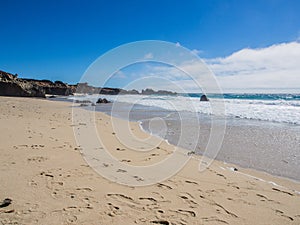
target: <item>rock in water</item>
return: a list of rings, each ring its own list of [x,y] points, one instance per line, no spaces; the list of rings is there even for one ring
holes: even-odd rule
[[[209,100],[206,95],[202,95],[200,99],[200,101],[209,101]]]
[[[107,104],[105,103],[110,103],[110,101],[109,101],[105,98],[101,99],[103,98],[99,98],[96,103],[99,104],[103,103]]]

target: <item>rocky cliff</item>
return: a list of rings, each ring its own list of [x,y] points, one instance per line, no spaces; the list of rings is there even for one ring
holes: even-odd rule
[[[33,83],[17,78],[17,75],[15,75],[2,71],[0,71],[0,95],[5,96],[9,96],[30,97],[45,97],[45,93],[43,89],[39,86]]]
[[[15,75],[0,70],[0,95],[5,96],[33,97],[45,97],[46,94],[53,95],[61,95],[65,96],[75,94],[73,93],[92,94],[114,95],[123,94],[132,94],[155,95],[176,95],[176,92],[165,91],[163,90],[155,91],[151,89],[145,89],[140,93],[136,90],[126,90],[118,88],[98,87],[94,87],[87,84],[89,83],[79,83],[75,85],[69,85],[60,81],[53,82],[48,80],[22,79]]]
[[[4,96],[8,96],[31,97],[45,97],[46,94],[53,95],[69,95],[73,94],[76,89],[68,84],[58,81],[53,82],[49,80],[22,79],[17,77],[18,76],[13,74],[2,71],[0,71],[0,95]]]
[[[62,95],[64,96],[71,95],[74,93],[74,89],[69,85],[60,81],[57,81],[53,82],[49,80],[40,80],[28,79],[24,79],[22,80],[27,81],[40,87],[44,90],[45,94],[54,95]]]
[[[104,87],[103,88],[99,87],[94,87],[87,84],[89,83],[79,83],[76,85],[72,85],[73,89],[74,89],[74,93],[78,93],[95,94],[111,95],[126,94],[138,94],[140,93],[136,90],[126,90],[118,88],[114,88]]]

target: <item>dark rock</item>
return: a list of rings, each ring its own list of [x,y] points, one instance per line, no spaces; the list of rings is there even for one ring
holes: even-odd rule
[[[202,95],[200,99],[200,101],[209,101],[209,100],[206,95]]]
[[[121,89],[117,88],[101,88],[99,94],[110,95],[116,95],[120,93]]]
[[[48,80],[44,80],[26,79],[22,79],[28,81],[37,85],[43,89],[45,93],[45,94],[56,95],[60,95],[64,96],[71,95],[74,93],[72,88],[67,84],[64,83],[60,81],[57,81],[53,82]]]
[[[104,87],[102,88],[98,87],[94,87],[87,84],[89,83],[79,83],[76,85],[71,85],[73,92],[73,93],[86,94],[96,94],[111,95],[115,95],[119,94],[119,93],[124,90],[117,88],[110,88]]]
[[[144,95],[175,95],[178,93],[174,92],[163,90],[154,91],[154,90],[148,88],[144,90],[142,90],[141,94]]]
[[[0,204],[0,208],[6,207],[11,204],[12,200],[8,198],[4,199]]]
[[[103,98],[99,98],[96,103],[98,104],[105,103],[103,104],[110,103],[110,101],[109,101],[105,98],[101,99]]]
[[[95,87],[91,86],[87,83],[79,83],[74,85],[70,85],[61,81],[57,81],[53,82],[49,80],[24,79],[18,78],[18,74],[14,75],[0,70],[0,95],[8,96],[31,97],[45,97],[46,94],[51,95],[62,95],[60,96],[74,95],[74,93],[85,94],[97,94],[110,95],[127,94],[136,95],[140,94],[147,95],[175,95],[178,93],[163,90],[155,91],[149,88],[144,90],[140,93],[136,90],[124,90],[119,88],[99,87]],[[101,102],[103,103],[109,103],[108,102]]]
[[[17,76],[3,71],[0,71],[0,95],[5,96],[27,97],[41,97],[45,98],[45,93],[43,89],[37,85],[31,82],[21,79],[17,78]]]
[[[144,90],[143,89],[141,94],[146,95],[151,95],[155,94],[154,90],[148,88]]]
[[[53,82],[49,80],[22,79],[15,75],[2,71],[0,71],[0,95],[7,96],[31,97],[45,97],[45,94],[54,95],[64,95],[64,96],[73,94],[74,92],[72,87],[60,81]]]

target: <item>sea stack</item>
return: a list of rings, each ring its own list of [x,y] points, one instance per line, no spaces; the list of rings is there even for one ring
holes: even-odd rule
[[[200,99],[200,101],[209,101],[209,100],[206,95],[202,95]]]
[[[99,98],[96,103],[98,104],[105,103],[106,104],[111,102],[109,101],[105,98],[101,99],[103,98]]]

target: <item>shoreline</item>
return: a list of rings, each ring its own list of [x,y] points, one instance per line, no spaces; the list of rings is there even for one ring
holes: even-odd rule
[[[222,164],[227,165],[231,165],[236,167],[227,167],[227,169],[234,168],[238,167],[244,170],[249,170],[255,173],[261,173],[269,176],[273,176],[277,178],[278,179],[283,179],[288,181],[293,182],[300,185],[300,180],[293,179],[291,178],[278,175],[274,174],[271,174],[264,170],[259,170],[254,168],[248,167],[244,167],[241,165],[228,162],[220,160],[214,159],[213,160],[213,161],[217,161]],[[263,182],[272,184],[273,182],[274,184],[274,186],[279,186],[284,188],[286,188],[282,186],[277,184],[270,180],[265,180],[261,178],[254,176],[250,174],[244,173],[239,173],[245,176],[252,176],[252,177],[262,181]],[[155,136],[159,138],[163,138],[158,135],[151,133],[144,129],[142,125],[142,121],[135,121],[139,123],[139,126],[142,131],[147,133],[150,135]],[[199,157],[200,158],[204,156],[200,154],[195,154],[195,157],[192,158],[194,158],[199,161],[200,161]],[[169,141],[168,139],[163,139],[168,145],[172,145]],[[300,194],[300,190],[294,190],[296,194],[297,193]],[[187,155],[190,151],[186,149],[183,149],[186,150]],[[220,168],[226,170],[221,165]]]
[[[234,95],[229,98],[210,98],[217,102],[224,101],[228,107],[226,107],[226,118],[230,120],[233,119],[240,120],[247,120],[254,123],[257,122],[276,124],[288,125],[299,127],[300,123],[298,120],[299,110],[298,111],[299,103],[299,94],[295,95],[294,98],[283,98],[280,94],[276,94],[278,98],[271,98],[267,95],[263,98],[253,98],[256,96],[261,94],[254,94],[252,99],[245,98]],[[207,102],[199,102],[199,98],[195,97],[182,96],[180,95],[175,97],[166,95],[147,95],[143,96],[135,95],[116,95],[118,96],[110,95],[84,95],[75,97],[75,96],[69,98],[87,99],[95,103],[99,97],[108,99],[114,102],[121,102],[129,104],[135,103],[135,105],[141,105],[145,107],[157,108],[161,108],[161,111],[174,111],[174,106],[176,111],[185,111],[193,113],[198,113],[209,116],[211,113]],[[249,112],[248,108],[243,108],[251,106],[250,112],[257,111],[257,114],[245,113]],[[175,105],[172,107],[163,103],[168,102]],[[223,94],[227,96],[232,94]],[[188,102],[190,104],[185,104],[184,102]],[[243,96],[248,94],[242,94]],[[157,100],[154,102],[151,100]]]
[[[0,97],[0,105],[2,114],[0,118],[2,138],[0,145],[0,179],[1,183],[0,192],[0,199],[8,197],[12,199],[12,204],[7,207],[0,209],[0,221],[5,224],[9,223],[22,224],[86,224],[117,224],[121,223],[134,224],[153,224],[157,223],[166,224],[178,223],[191,224],[264,224],[268,223],[277,224],[296,224],[300,222],[299,204],[300,194],[292,191],[300,189],[300,184],[257,171],[237,167],[239,171],[231,171],[232,164],[225,164],[216,160],[203,172],[198,172],[198,160],[195,156],[175,175],[168,179],[153,185],[142,187],[134,187],[124,186],[105,179],[94,171],[84,160],[79,146],[75,142],[73,131],[86,125],[72,124],[72,104],[67,102],[48,101],[36,99]],[[148,165],[162,161],[172,150],[172,146],[163,141],[159,144],[160,148],[156,148],[150,151],[140,152],[133,151],[118,141],[110,123],[113,119],[121,128],[123,123],[120,119],[111,117],[103,113],[97,112],[95,116],[97,130],[111,154],[124,163],[137,166]],[[150,135],[140,130],[138,122],[129,122],[134,134],[142,138],[149,138]],[[108,165],[107,169],[125,175],[131,171],[122,171],[113,165]],[[275,186],[247,175],[257,176],[265,180],[271,179],[275,183],[284,187]],[[136,142],[134,146],[147,148],[149,141]],[[245,171],[247,176],[241,175]]]
[[[241,165],[228,162],[216,159],[212,160],[215,161],[219,163],[224,165],[224,167],[220,165],[218,166],[222,169],[226,170],[226,169],[233,172],[237,172],[232,169],[234,169],[239,168],[245,170],[249,170],[248,173],[239,172],[241,175],[251,177],[261,181],[262,182],[268,183],[275,186],[281,187],[287,189],[289,189],[276,183],[271,180],[265,180],[262,178],[258,176],[261,174],[265,174],[265,176],[271,176],[280,179],[286,180],[286,181],[295,183],[300,185],[300,180],[296,180],[291,178],[278,175],[274,174],[271,174],[264,170],[259,170],[254,168],[248,167],[244,167]],[[142,125],[142,121],[135,121],[139,123],[139,126],[142,131],[158,138],[162,138],[168,145],[172,146],[168,139],[164,139],[158,135],[151,133],[144,129]],[[195,155],[191,157],[195,159],[199,161],[201,160],[200,158],[204,156],[200,154],[192,154]],[[293,190],[295,193],[300,194],[300,189],[298,190]],[[184,149],[185,150],[188,155],[190,151],[185,149]]]
[[[297,125],[289,124],[282,124],[265,121],[254,121],[246,119],[226,118],[227,125],[223,144],[216,158],[221,161],[238,165],[243,168],[247,168],[265,172],[272,175],[289,179],[298,182],[300,181],[300,171],[297,162],[299,155],[297,151],[297,141],[300,135]],[[203,155],[210,132],[210,123],[206,115],[200,116],[199,123],[201,130],[192,123],[187,121],[193,118],[192,122],[198,119],[193,115],[188,117],[190,113],[183,112],[182,116],[186,114],[188,119],[181,118],[179,119],[188,124],[188,127],[183,127],[184,130],[179,133],[182,125],[178,121],[177,116],[169,117],[169,115],[175,113],[171,111],[164,111],[160,112],[159,108],[154,108],[153,114],[148,110],[153,107],[147,106],[138,106],[138,110],[132,109],[129,121],[136,121],[142,124],[142,129],[150,134],[152,132],[148,128],[147,121],[154,117],[164,117],[166,120],[167,127],[170,132],[160,136],[160,127],[151,126],[155,129],[151,134],[167,140],[171,144],[178,146],[178,138],[183,138],[179,146],[190,151],[195,151],[196,154]],[[111,115],[111,105],[97,105],[95,110]],[[117,111],[113,113],[115,117],[126,119],[126,115],[122,114],[122,110],[127,110],[126,103],[121,103],[120,113]],[[199,138],[194,135],[200,134]],[[147,112],[145,117],[143,111]],[[193,142],[198,139],[198,143]]]

